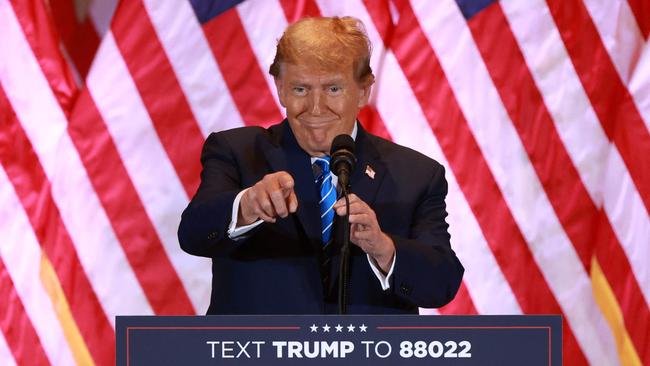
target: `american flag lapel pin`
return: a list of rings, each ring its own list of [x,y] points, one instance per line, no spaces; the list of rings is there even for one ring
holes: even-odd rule
[[[371,178],[369,179],[374,179],[375,175],[375,172],[370,165],[367,165],[365,170],[365,174],[369,176]]]

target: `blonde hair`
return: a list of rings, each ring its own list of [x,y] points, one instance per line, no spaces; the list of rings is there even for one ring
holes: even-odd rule
[[[340,70],[343,65],[352,64],[354,76],[357,82],[362,83],[370,76],[374,79],[370,65],[371,44],[365,31],[365,27],[358,18],[347,17],[318,17],[304,18],[288,27],[278,42],[274,60],[268,72],[276,78],[280,77],[282,63],[301,64],[306,63],[316,65],[327,71]]]

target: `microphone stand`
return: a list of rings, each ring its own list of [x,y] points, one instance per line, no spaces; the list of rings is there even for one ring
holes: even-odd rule
[[[348,288],[349,284],[349,263],[350,247],[349,238],[350,232],[349,215],[350,205],[348,195],[348,184],[341,184],[342,192],[344,196],[346,205],[346,213],[343,217],[343,240],[341,252],[339,271],[338,301],[339,307],[339,314],[346,314]]]

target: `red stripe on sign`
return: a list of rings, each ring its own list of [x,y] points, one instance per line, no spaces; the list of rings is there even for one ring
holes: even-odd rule
[[[373,134],[388,140],[392,140],[391,136],[389,132],[386,128],[382,118],[376,108],[373,105],[369,104],[361,109],[357,117],[360,122],[365,129],[372,134]]]
[[[322,15],[318,6],[314,0],[280,0],[280,3],[283,9],[287,21],[291,24],[304,17],[318,17]]]
[[[59,40],[56,36],[54,24],[48,14],[43,1],[35,0],[11,0],[12,6],[30,47],[36,58],[41,69],[46,77],[54,95],[61,106],[64,114],[68,115],[72,108],[75,96],[78,92],[72,72],[62,55],[59,48]]]
[[[84,19],[80,21],[75,14],[75,0],[49,0],[52,17],[56,25],[59,34],[80,76],[85,79],[96,52],[99,46],[100,38],[90,20],[89,13],[84,14]]]
[[[578,75],[605,132],[608,137],[616,146],[622,157],[649,214],[650,214],[650,165],[646,159],[650,154],[650,134],[629,92],[623,83],[607,51],[589,14],[581,1],[547,0],[551,12]]]
[[[95,362],[101,365],[112,365],[115,361],[114,348],[115,342],[113,329],[82,267],[71,239],[52,196],[51,185],[32,146],[6,96],[4,89],[0,86],[0,119],[3,123],[3,127],[0,131],[0,160],[17,194],[33,228],[36,237],[55,269],[74,318]]]
[[[119,6],[111,27],[116,42],[147,110],[159,138],[188,196],[193,196],[200,182],[200,155],[204,138],[174,71],[158,38],[148,14],[141,1],[122,1]]]
[[[237,108],[245,124],[268,127],[280,121],[283,117],[276,104],[271,91],[263,75],[265,71],[261,69],[236,9],[232,8],[203,25],[203,30]]]
[[[478,312],[472,300],[467,287],[464,280],[457,293],[455,298],[448,304],[438,309],[439,313],[443,315],[477,315]]]
[[[0,298],[3,299],[0,303],[0,327],[9,348],[17,365],[50,365],[49,361],[31,321],[27,314],[20,298],[16,291],[12,280],[1,257],[0,258]]]
[[[647,0],[627,0],[634,15],[642,35],[645,40],[649,40],[648,39],[650,32],[650,2]]]
[[[409,4],[405,3],[392,41],[391,46],[431,127],[439,142],[444,153],[498,263],[524,312],[535,314],[562,313],[562,310],[545,280],[522,234],[511,213],[456,100],[444,73]],[[587,364],[586,360],[565,317],[563,323],[566,330],[564,346],[566,364]],[[514,263],[511,258],[518,258]]]
[[[68,128],[68,132],[80,155],[91,182],[104,208],[118,239],[135,274],[155,313],[159,315],[194,315],[195,310],[181,281],[167,255],[151,221],[124,166],[114,142],[88,90],[84,90],[79,97]]]
[[[532,77],[500,5],[495,3],[473,17],[468,23],[488,70],[548,197],[564,229],[577,251],[588,274],[593,252],[597,243],[608,248],[607,252],[599,251],[598,259],[622,308],[631,336],[637,348],[645,344],[643,340],[648,337],[645,331],[633,333],[633,329],[639,330],[638,324],[650,325],[650,311],[644,301],[640,287],[634,279],[621,270],[632,272],[628,259],[603,212],[593,203],[558,134],[548,111]],[[500,47],[496,50],[493,46],[494,39],[498,39]],[[599,227],[599,236],[595,239],[593,230]],[[489,34],[483,31],[490,28]]]

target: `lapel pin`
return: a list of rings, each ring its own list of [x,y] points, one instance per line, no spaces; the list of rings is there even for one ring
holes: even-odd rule
[[[370,165],[367,165],[365,170],[365,174],[371,178],[369,179],[374,179],[376,173],[375,172]]]

